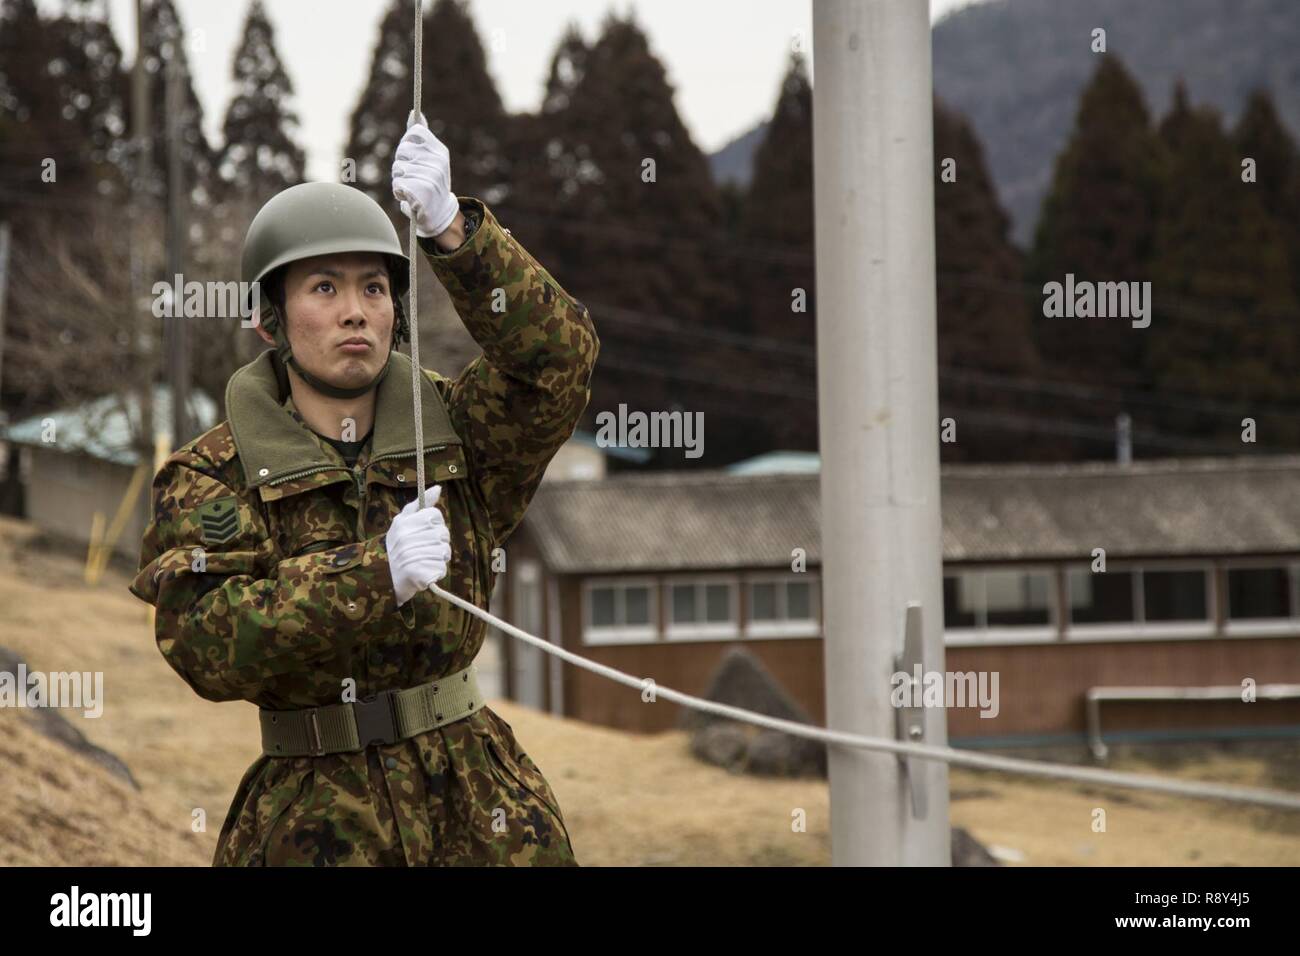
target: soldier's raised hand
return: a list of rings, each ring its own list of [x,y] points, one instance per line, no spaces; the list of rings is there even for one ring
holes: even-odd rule
[[[417,235],[421,237],[436,236],[450,228],[459,211],[459,202],[450,189],[450,161],[448,148],[421,122],[416,122],[408,128],[397,148],[392,170],[393,195],[400,201],[402,212],[415,222]]]
[[[445,576],[451,555],[450,536],[442,513],[436,506],[441,490],[440,485],[434,485],[425,491],[425,508],[417,510],[417,500],[410,501],[395,517],[385,537],[391,573],[398,606],[402,606],[416,593]]]

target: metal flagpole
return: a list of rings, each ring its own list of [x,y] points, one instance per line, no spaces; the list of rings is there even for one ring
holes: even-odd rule
[[[814,158],[818,379],[827,724],[845,731],[940,746],[947,742],[943,709],[894,708],[891,675],[920,663],[926,672],[944,670],[938,460],[931,59],[928,4],[917,0],[819,0],[814,6]],[[946,764],[835,746],[829,752],[833,865],[948,865],[950,861]]]

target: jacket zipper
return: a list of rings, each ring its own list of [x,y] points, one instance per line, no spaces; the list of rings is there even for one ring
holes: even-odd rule
[[[358,500],[356,531],[358,541],[365,539],[364,530],[364,520],[366,496],[366,485],[363,469],[358,468],[350,470],[357,488]],[[348,470],[332,464],[314,466],[279,476],[267,482],[270,487],[326,470]],[[366,467],[378,461],[395,458],[415,457],[415,449],[390,453],[371,459]],[[424,449],[426,454],[444,449],[449,446],[445,443]]]
[[[395,458],[410,457],[415,458],[415,448],[407,451],[388,453],[371,459],[370,464],[379,461]],[[426,455],[432,452],[443,450],[449,446],[446,444],[442,444],[423,449]]]
[[[331,464],[326,465],[320,465],[279,476],[267,482],[270,487],[276,485],[322,471],[333,469],[337,469],[339,466]]]
[[[363,469],[355,468],[352,473],[356,483],[358,496],[356,532],[356,541],[365,541],[364,526],[366,495],[366,483]]]

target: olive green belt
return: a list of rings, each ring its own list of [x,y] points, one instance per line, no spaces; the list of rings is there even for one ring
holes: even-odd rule
[[[355,702],[289,710],[260,709],[263,753],[272,756],[319,756],[332,753],[360,751],[373,744],[390,744],[468,717],[486,704],[477,683],[475,666],[471,664],[465,669],[408,689],[384,691]]]

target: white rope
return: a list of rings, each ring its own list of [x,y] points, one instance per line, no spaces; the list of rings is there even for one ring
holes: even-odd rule
[[[417,510],[425,508],[425,471],[422,414],[422,371],[420,367],[417,294],[417,267],[419,250],[415,219],[413,214],[409,224],[408,240],[409,276],[409,323],[414,413],[415,447],[417,478]],[[422,79],[422,0],[415,0],[414,34],[413,109],[408,119],[408,129],[421,119]]]
[[[975,769],[998,771],[1173,794],[1189,797],[1225,800],[1300,811],[1300,794],[1199,781],[1183,781],[1152,776],[961,751],[948,747],[909,743],[827,729],[765,715],[687,694],[653,683],[653,695],[685,706],[808,739],[865,749],[938,760]],[[434,584],[430,590],[494,627],[574,665],[640,691],[647,688],[647,681],[588,659],[514,627],[468,601]]]
[[[1300,811],[1300,795],[1198,781],[1180,781],[1149,776],[959,751],[951,748],[909,743],[826,729],[772,717],[690,695],[654,683],[654,695],[685,706],[808,739],[878,751],[944,761],[961,766],[1175,794],[1183,796],[1235,801]],[[434,584],[430,590],[489,624],[514,637],[570,663],[637,690],[644,690],[647,681],[589,660],[521,630]],[[417,310],[417,236],[414,218],[409,225],[410,276],[409,283],[411,354],[416,444],[418,508],[424,508],[425,481]],[[420,118],[422,59],[422,0],[415,0],[413,107],[408,128]]]

